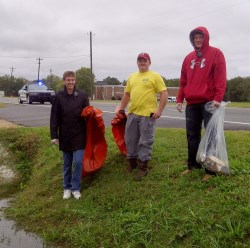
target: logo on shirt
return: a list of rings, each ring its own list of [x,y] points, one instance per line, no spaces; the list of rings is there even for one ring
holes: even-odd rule
[[[142,83],[148,83],[149,81],[149,79],[147,78],[143,78],[142,81]]]
[[[202,59],[202,60],[198,62],[195,61],[195,59],[191,60],[191,63],[190,68],[193,69],[194,69],[195,64],[196,65],[200,65],[200,69],[201,68],[205,67],[205,60],[207,59],[203,58]]]

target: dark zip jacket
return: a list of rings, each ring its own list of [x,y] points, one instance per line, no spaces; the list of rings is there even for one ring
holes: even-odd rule
[[[85,119],[81,117],[82,110],[87,106],[89,106],[89,100],[88,95],[80,91],[75,88],[72,95],[67,93],[66,86],[64,89],[60,91],[56,94],[55,98],[52,104],[50,120],[50,127],[51,139],[59,139],[59,150],[67,152],[77,150],[84,149],[86,145],[86,123]]]

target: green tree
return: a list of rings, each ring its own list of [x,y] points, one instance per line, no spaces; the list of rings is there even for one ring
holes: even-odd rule
[[[108,85],[121,85],[121,82],[116,78],[112,77],[108,77],[102,80]]]
[[[5,95],[8,95],[9,94],[10,86],[10,76],[6,75],[2,76],[0,78],[0,90],[5,92]]]
[[[45,81],[47,86],[51,88],[56,92],[57,92],[62,89],[64,84],[63,83],[62,77],[61,79],[59,76],[51,74],[52,75],[48,75],[44,80]]]
[[[5,95],[8,96],[17,96],[18,92],[18,90],[20,90],[24,84],[25,84],[29,81],[26,79],[21,77],[19,78],[11,77],[7,75],[0,77],[0,90],[5,92]]]
[[[166,79],[164,76],[163,78],[164,82],[167,87],[178,87],[179,85],[179,79]]]
[[[166,78],[162,76],[163,79],[166,86],[169,87],[179,87],[179,79],[166,79]],[[127,81],[125,79],[121,84],[125,86],[126,86]]]
[[[246,78],[239,77],[237,77],[230,80],[228,80],[227,85],[225,97],[225,99],[229,101],[242,102],[246,101],[249,102],[250,100],[250,77],[244,77]]]
[[[29,81],[26,79],[22,77],[14,78],[13,76],[14,81],[13,79],[13,84],[11,86],[12,95],[15,96],[19,95],[18,94],[18,92],[23,86],[23,85],[27,84]]]
[[[93,94],[94,87],[93,83],[95,78],[94,74],[92,74],[92,79],[91,77],[91,73],[90,68],[81,67],[81,68],[76,71],[76,78],[77,88],[84,91],[86,93],[91,97],[91,93]]]

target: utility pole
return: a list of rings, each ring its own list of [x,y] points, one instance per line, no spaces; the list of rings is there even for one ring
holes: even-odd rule
[[[50,89],[52,85],[53,74],[52,73],[52,69],[50,69]]]
[[[11,72],[11,78],[13,76],[13,72],[15,68],[13,68],[13,66],[10,68]]]
[[[11,95],[11,83],[13,75],[13,72],[15,68],[13,68],[13,66],[9,69],[11,70],[11,74],[9,84],[9,98]]]
[[[38,83],[39,81],[40,67],[41,61],[42,60],[44,60],[39,57],[39,58],[35,60],[38,60]]]
[[[91,100],[93,100],[93,75],[92,77],[93,73],[92,60],[92,33],[90,30],[90,88]]]

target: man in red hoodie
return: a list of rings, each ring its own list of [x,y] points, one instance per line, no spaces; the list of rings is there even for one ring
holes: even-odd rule
[[[187,104],[185,112],[186,116],[186,127],[188,147],[188,156],[187,169],[181,174],[185,175],[191,173],[193,168],[201,168],[201,165],[196,162],[196,156],[201,138],[202,122],[204,122],[205,128],[212,115],[205,110],[205,104],[210,101],[212,101],[214,106],[218,108],[224,96],[226,85],[226,62],[223,53],[217,48],[209,46],[209,35],[208,30],[204,27],[198,27],[191,31],[189,38],[194,50],[185,57],[182,65],[180,83],[177,101],[177,110],[182,113],[182,105],[185,98]],[[214,174],[207,170],[206,169],[206,174],[203,179],[203,181],[208,181]]]

